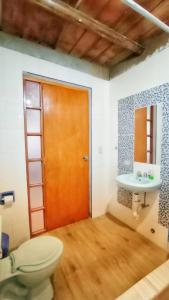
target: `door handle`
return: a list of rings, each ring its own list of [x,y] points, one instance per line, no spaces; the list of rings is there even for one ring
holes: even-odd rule
[[[84,161],[88,161],[89,159],[90,158],[86,155],[84,155],[83,158]]]

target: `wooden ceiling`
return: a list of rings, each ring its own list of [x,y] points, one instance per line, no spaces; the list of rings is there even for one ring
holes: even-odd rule
[[[41,44],[45,45],[54,49],[58,48],[67,53],[102,65],[112,66],[131,56],[141,54],[144,50],[144,44],[146,40],[161,33],[160,29],[123,4],[120,0],[67,0],[63,1],[57,0],[0,0],[2,5],[1,21],[0,28],[4,31]],[[169,24],[169,0],[137,0],[137,2],[164,22]]]

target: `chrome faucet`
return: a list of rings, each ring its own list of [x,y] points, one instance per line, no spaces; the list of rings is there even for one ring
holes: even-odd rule
[[[143,175],[144,178],[147,178],[148,177],[148,173],[146,172],[144,172]]]
[[[142,181],[142,173],[139,169],[136,174],[136,178],[138,181]]]
[[[142,173],[139,169],[136,174],[136,176],[137,178],[142,177]]]

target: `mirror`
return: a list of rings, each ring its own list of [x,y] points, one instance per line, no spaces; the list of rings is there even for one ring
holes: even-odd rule
[[[161,104],[157,104],[152,106],[140,108],[135,110],[134,127],[135,125],[134,132],[134,161],[139,162],[153,164],[160,164],[161,150],[161,140],[162,118],[162,109]]]

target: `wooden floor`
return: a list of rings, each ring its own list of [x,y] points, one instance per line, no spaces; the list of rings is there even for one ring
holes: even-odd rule
[[[162,263],[167,259],[167,253],[122,223],[107,215],[94,219],[89,219],[60,228],[50,233],[51,235],[59,237],[64,242],[64,252],[59,266],[55,273],[53,281],[55,289],[55,296],[54,300],[112,300],[121,294],[135,283]]]

